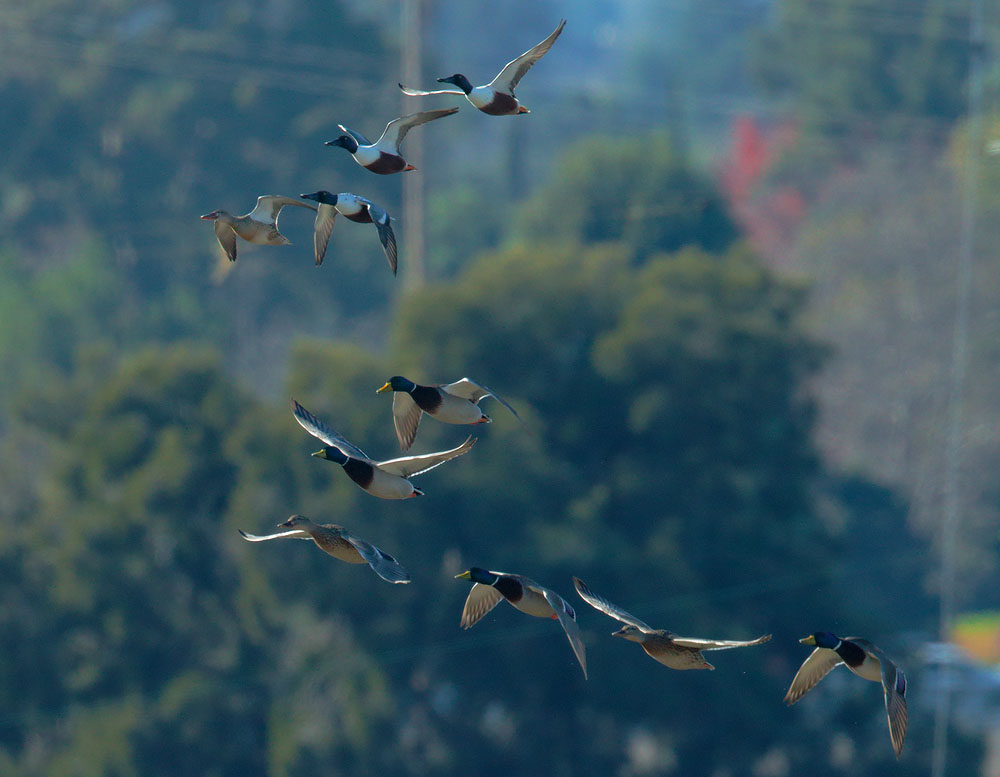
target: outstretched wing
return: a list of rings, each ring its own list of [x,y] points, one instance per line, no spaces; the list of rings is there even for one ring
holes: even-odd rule
[[[673,643],[682,647],[686,647],[701,650],[718,650],[751,646],[768,642],[773,635],[767,634],[752,640],[743,641],[733,640],[711,640],[695,638],[671,637]]]
[[[248,216],[256,221],[269,224],[277,228],[277,217],[284,206],[304,207],[309,209],[316,210],[316,206],[303,202],[299,199],[282,196],[270,195],[259,196],[255,208]]]
[[[393,153],[398,152],[400,143],[411,128],[455,113],[459,110],[458,106],[451,108],[420,112],[400,117],[389,122],[375,145],[380,147],[384,142],[390,147]]]
[[[335,207],[327,204],[320,204],[317,213],[314,226],[314,243],[315,265],[320,265],[323,261],[330,236],[335,225],[337,211]]]
[[[214,230],[219,243],[222,248],[231,262],[235,262],[237,258],[236,234],[232,227],[222,221],[216,220],[214,223]]]
[[[529,587],[542,594],[554,611],[567,636],[576,657],[580,664],[586,679],[587,671],[585,649],[576,620],[575,610],[556,592],[541,586],[533,585]]]
[[[423,412],[408,392],[401,391],[393,393],[393,403],[392,408],[394,424],[398,440],[403,451],[408,450],[414,442]]]
[[[459,380],[453,383],[442,386],[443,390],[456,396],[467,399],[477,404],[484,397],[489,396],[495,399],[515,416],[518,420],[522,420],[511,405],[493,391],[484,385],[475,382],[466,377]]]
[[[402,92],[409,96],[414,96],[447,95],[455,95],[464,96],[464,92],[460,90],[438,90],[430,91],[416,90],[399,83],[398,85]]]
[[[375,572],[383,579],[391,583],[409,583],[410,579],[408,574],[395,558],[369,543],[351,534],[345,530],[341,530],[341,536],[352,545]]]
[[[461,628],[466,629],[470,628],[500,603],[504,598],[502,594],[491,586],[475,583],[472,587],[465,602],[460,623]]]
[[[372,460],[362,451],[344,438],[338,433],[299,404],[296,400],[292,399],[293,407],[293,414],[299,424],[308,432],[328,445],[335,447],[342,451],[345,455],[371,462]]]
[[[271,540],[281,538],[293,538],[310,540],[313,538],[308,533],[298,529],[294,529],[267,535],[256,535],[250,534],[239,528],[238,530],[241,536],[245,539],[251,542],[258,542]]]
[[[351,135],[356,140],[359,145],[366,146],[374,145],[367,138],[360,133],[350,129],[339,123],[338,127],[341,132]]]
[[[652,628],[645,623],[603,597],[595,593],[581,580],[573,576],[574,585],[579,595],[589,604],[596,609],[623,623],[633,626],[644,632],[653,632]]]
[[[387,473],[407,478],[419,475],[432,469],[447,461],[467,453],[475,443],[477,438],[470,436],[459,446],[450,450],[415,456],[403,457],[375,463],[375,466]]]
[[[855,638],[851,639],[879,661],[890,737],[897,759],[901,754],[907,730],[908,716],[905,699],[906,687],[906,679],[904,674],[888,657],[884,652],[868,640]]]
[[[386,257],[393,274],[397,274],[397,251],[396,240],[391,225],[391,218],[387,212],[379,206],[369,201],[365,203],[369,214],[375,226]]]
[[[507,64],[493,80],[490,85],[494,90],[512,92],[521,79],[536,62],[547,53],[561,33],[565,25],[565,20],[561,20],[556,29],[544,40]]]
[[[789,706],[794,703],[810,690],[833,669],[843,661],[834,650],[816,647],[803,663],[797,672],[784,698],[784,702]]]

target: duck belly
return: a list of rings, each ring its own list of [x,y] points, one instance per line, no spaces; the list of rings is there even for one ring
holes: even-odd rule
[[[551,618],[556,615],[553,609],[542,595],[528,588],[524,588],[522,597],[518,602],[510,602],[514,607],[522,612],[536,617]]]
[[[340,537],[314,536],[313,538],[316,544],[324,551],[335,558],[347,563],[358,564],[366,563],[357,550],[352,544]]]
[[[439,421],[452,424],[476,424],[481,422],[485,416],[477,405],[466,399],[442,392],[440,404],[432,410],[426,410]]]
[[[373,477],[366,490],[373,495],[385,499],[402,499],[411,497],[414,492],[413,486],[404,478],[384,472],[376,467],[373,473]]]
[[[866,654],[865,659],[859,666],[855,667],[846,664],[851,671],[858,676],[873,682],[882,683],[880,662],[876,659]]]
[[[477,106],[481,111],[489,115],[509,115],[518,113],[519,103],[517,99],[511,95],[500,92],[494,92],[490,97],[489,101]]]
[[[679,670],[711,670],[715,668],[704,657],[700,651],[679,647],[667,641],[657,640],[648,640],[641,645],[645,652],[656,661],[672,669]]]
[[[371,172],[384,175],[398,173],[402,171],[406,168],[407,164],[401,156],[383,152],[379,152],[378,156],[368,163],[361,162],[362,165]],[[355,157],[360,160],[359,155]]]

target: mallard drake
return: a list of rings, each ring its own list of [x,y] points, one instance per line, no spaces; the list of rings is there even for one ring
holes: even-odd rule
[[[839,638],[830,632],[818,632],[799,640],[803,644],[815,647],[796,673],[783,701],[788,705],[793,704],[822,680],[832,669],[843,663],[855,674],[869,681],[882,683],[890,737],[897,759],[901,753],[905,738],[908,718],[905,699],[906,681],[904,673],[876,646],[868,640],[855,637]]]
[[[683,670],[705,669],[714,670],[714,666],[703,657],[702,651],[745,647],[765,643],[771,639],[770,633],[749,641],[723,640],[712,640],[681,637],[663,629],[654,629],[603,597],[596,594],[578,578],[574,577],[573,581],[578,594],[591,606],[626,625],[611,634],[640,644],[646,653],[660,663],[672,669]]]
[[[520,104],[514,93],[514,89],[521,79],[534,64],[547,53],[564,28],[566,21],[562,20],[554,31],[544,40],[507,64],[488,85],[474,87],[466,76],[459,73],[436,80],[440,83],[449,83],[458,87],[462,91],[450,90],[422,91],[407,87],[400,83],[399,86],[403,93],[412,96],[424,96],[442,94],[463,95],[479,110],[490,115],[511,115],[529,113],[528,109]]]
[[[255,208],[248,214],[241,216],[234,216],[224,210],[218,210],[201,216],[201,220],[210,220],[215,222],[214,229],[219,242],[230,261],[235,262],[237,258],[236,235],[249,242],[270,245],[285,245],[291,242],[278,231],[277,218],[283,206],[305,207],[315,211],[317,207],[293,198],[273,195],[258,196]]]
[[[463,629],[470,628],[504,599],[521,612],[537,617],[557,619],[563,628],[586,678],[587,674],[585,649],[576,620],[576,614],[571,605],[557,593],[524,576],[490,571],[475,566],[455,577],[475,583],[465,602],[460,624]]]
[[[488,396],[494,398],[520,420],[518,414],[509,404],[490,389],[467,378],[463,378],[453,383],[428,386],[416,384],[402,376],[394,376],[376,392],[393,391],[393,416],[396,433],[402,450],[407,450],[414,442],[422,414],[427,413],[442,422],[452,424],[470,424],[491,423],[490,417],[484,414],[477,404],[481,399]]]
[[[477,438],[469,437],[459,446],[450,450],[417,456],[405,457],[379,462],[370,459],[367,455],[309,412],[293,399],[293,414],[299,424],[313,436],[324,442],[326,446],[311,455],[330,460],[341,465],[350,478],[360,487],[374,496],[386,499],[400,499],[423,495],[422,491],[414,487],[408,479],[428,471],[447,461],[467,453],[475,443]]]
[[[391,225],[391,217],[386,211],[366,198],[350,193],[334,194],[324,190],[300,195],[303,198],[313,200],[319,203],[314,230],[315,265],[320,265],[323,261],[329,239],[335,224],[336,217],[338,212],[354,222],[374,224],[390,267],[395,276],[397,269],[397,250],[395,237]]]
[[[334,140],[328,141],[324,145],[342,147],[350,152],[357,163],[374,173],[381,174],[390,174],[417,169],[412,165],[408,164],[401,155],[399,146],[410,129],[416,126],[456,113],[458,108],[452,108],[415,113],[398,118],[388,123],[382,134],[376,142],[372,143],[359,133],[342,125],[337,125],[343,134]]]
[[[367,563],[381,578],[391,583],[409,583],[410,579],[406,571],[395,558],[369,543],[352,534],[342,527],[334,524],[316,524],[306,517],[296,514],[277,526],[287,531],[264,535],[253,535],[239,529],[241,536],[251,542],[259,542],[288,537],[309,540],[313,540],[318,547],[333,557],[351,564]]]

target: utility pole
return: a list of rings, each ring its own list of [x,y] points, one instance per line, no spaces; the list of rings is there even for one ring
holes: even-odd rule
[[[982,109],[984,37],[982,0],[970,0],[969,54],[968,129],[965,166],[962,183],[960,239],[955,293],[956,307],[953,338],[945,460],[941,538],[939,640],[947,641],[954,623],[957,537],[963,506],[961,492],[962,438],[964,423],[964,393],[967,371],[970,309],[980,160],[982,149]],[[948,733],[951,710],[951,668],[947,661],[942,666],[940,686],[937,691],[931,777],[944,777],[947,767]]]
[[[405,158],[418,169],[414,171],[402,173],[403,185],[403,243],[405,254],[404,284],[407,289],[420,288],[426,281],[425,246],[425,182],[423,132],[419,130],[407,135]],[[402,39],[401,51],[403,80],[406,85],[421,88],[422,82],[422,64],[423,18],[425,10],[425,0],[402,0]],[[414,101],[403,94],[401,102],[402,108],[400,116],[414,112]]]

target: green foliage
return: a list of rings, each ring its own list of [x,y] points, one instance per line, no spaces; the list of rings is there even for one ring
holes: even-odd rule
[[[568,146],[548,183],[540,188],[520,209],[520,232],[526,238],[545,241],[560,240],[585,244],[621,241],[642,258],[659,251],[673,251],[691,244],[712,252],[725,250],[737,237],[737,231],[718,192],[678,153],[663,133],[625,139],[619,136],[587,137]]]

